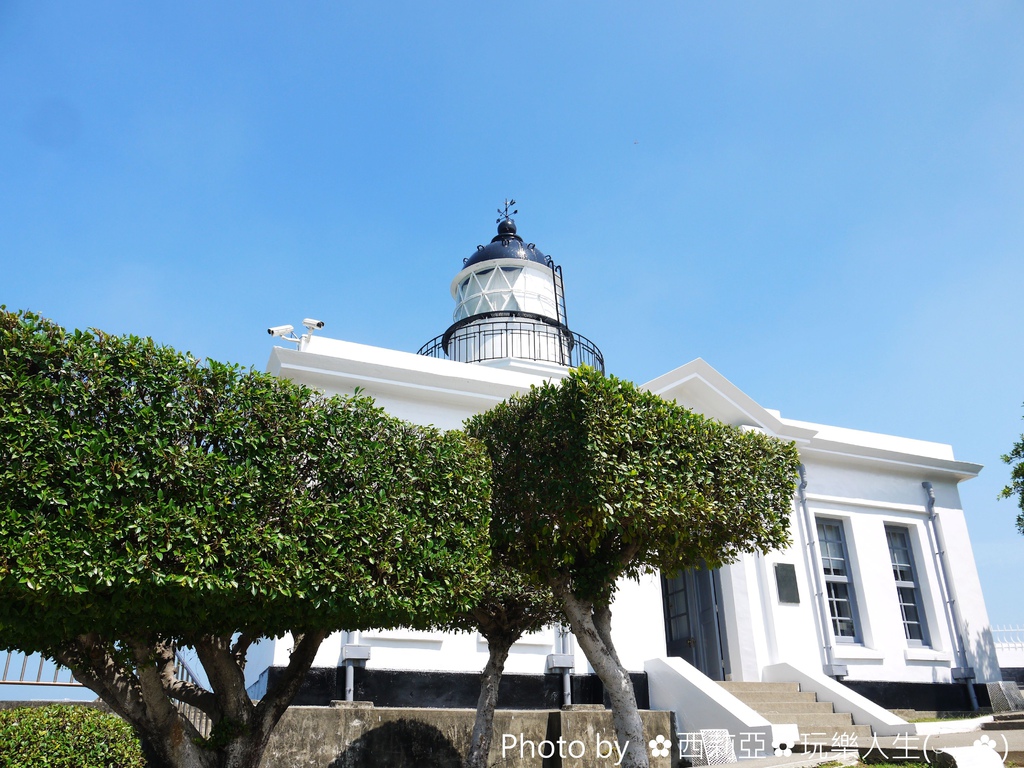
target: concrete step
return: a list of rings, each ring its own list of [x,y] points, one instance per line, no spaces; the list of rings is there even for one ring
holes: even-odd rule
[[[761,705],[769,703],[816,703],[816,695],[812,692],[764,692],[742,691],[736,692],[730,691],[736,698],[757,710]]]
[[[719,685],[735,695],[738,692],[799,692],[800,688],[798,683],[751,682],[729,681],[719,681]]]
[[[822,728],[827,729],[831,728],[840,729],[853,725],[852,715],[845,713],[815,714],[791,714],[765,715],[770,722],[788,722],[795,723],[801,732]]]
[[[834,706],[828,702],[809,701],[783,702],[775,701],[777,702],[768,702],[761,705],[759,711],[763,712],[782,713],[806,714],[813,713],[821,713],[826,714],[834,712]]]
[[[996,722],[1015,721],[1024,719],[1024,711],[1015,711],[1013,712],[1007,712],[995,713],[992,719]]]
[[[866,748],[870,746],[872,739],[872,734],[870,726],[862,725],[849,725],[841,728],[814,727],[807,729],[800,727],[800,739],[793,748],[795,752],[804,745],[811,747],[823,746],[829,748],[848,747],[852,749]]]
[[[995,720],[991,722],[986,722],[981,725],[982,730],[1000,731],[1003,730],[1024,730],[1024,718],[1019,719],[1015,719]]]
[[[817,701],[816,693],[800,691],[798,683],[723,682],[723,688],[773,723],[794,723],[800,732],[800,744],[816,747],[855,747],[862,742],[870,743],[872,734],[870,726],[853,724],[852,716],[848,713],[836,713],[831,703]]]

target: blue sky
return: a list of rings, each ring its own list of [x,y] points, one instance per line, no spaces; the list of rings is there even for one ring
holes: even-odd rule
[[[449,325],[453,305],[447,286],[465,257],[493,235],[495,209],[506,196],[519,200],[518,231],[564,266],[570,325],[602,346],[610,372],[642,382],[700,355],[762,404],[790,417],[951,443],[958,457],[987,467],[961,489],[992,621],[1024,624],[1019,586],[1024,540],[1014,529],[1015,505],[995,500],[1009,473],[999,459],[1023,431],[1021,245],[1024,240],[1024,5],[1018,2],[696,3],[691,2],[349,3],[55,3],[0,2],[0,304],[36,310],[66,325],[145,335],[204,356],[264,367],[271,348],[265,327],[318,316],[332,337],[412,351]]]

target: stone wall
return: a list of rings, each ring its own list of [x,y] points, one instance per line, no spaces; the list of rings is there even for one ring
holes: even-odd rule
[[[458,768],[468,748],[475,710],[463,709],[378,708],[368,704],[343,705],[327,707],[290,707],[275,730],[260,768]],[[611,712],[601,707],[583,705],[560,711],[526,710],[500,710],[495,714],[494,739],[488,764],[494,768],[593,768],[618,762]],[[654,739],[660,735],[674,741],[675,727],[672,713],[644,711],[645,739]],[[675,750],[666,757],[652,757],[651,768],[676,768],[679,763]]]

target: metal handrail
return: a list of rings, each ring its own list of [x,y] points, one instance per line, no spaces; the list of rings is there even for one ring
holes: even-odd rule
[[[4,652],[0,685],[14,685],[85,688],[83,684],[75,679],[71,670],[38,653],[28,654],[9,650]],[[208,736],[213,725],[206,713],[194,706],[172,700],[180,715],[193,724],[202,736]],[[175,673],[178,679],[188,683],[198,684],[198,678],[178,652],[175,653]],[[48,670],[51,665],[54,673],[51,680]],[[12,659],[16,675],[12,676]],[[43,679],[45,669],[47,679]]]
[[[451,359],[463,362],[480,362],[493,359],[516,358],[553,362],[573,368],[584,364],[605,372],[604,356],[594,342],[559,323],[540,316],[527,316],[522,313],[495,313],[467,318],[454,324],[444,333],[430,340],[418,350],[418,354],[439,359]]]
[[[40,654],[25,654],[15,651],[4,651],[5,656],[0,684],[11,685],[53,686],[68,687],[83,687],[81,683],[75,680],[70,670],[48,659]],[[12,662],[17,656],[21,656],[20,665],[16,662],[14,666],[19,669],[15,678],[10,675]],[[43,679],[44,670],[50,665],[54,666],[52,679]],[[67,680],[62,682],[60,678],[66,674]],[[30,666],[34,673],[29,673]]]
[[[207,713],[195,706],[179,701],[173,701],[174,704],[182,718],[189,721],[204,738],[208,737],[212,729],[212,721]],[[198,685],[198,679],[181,654],[175,651],[175,676],[182,681]]]

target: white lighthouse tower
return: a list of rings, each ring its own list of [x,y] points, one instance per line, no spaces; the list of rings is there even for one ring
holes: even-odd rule
[[[463,267],[451,282],[451,292],[456,304],[452,324],[444,333],[427,343],[419,350],[420,354],[537,373],[554,367],[560,370],[583,363],[604,371],[603,355],[591,341],[569,329],[567,325],[562,270],[532,243],[523,243],[509,209],[516,201],[507,199],[504,210],[499,209],[498,232],[488,245],[479,245],[475,253],[463,260]]]

